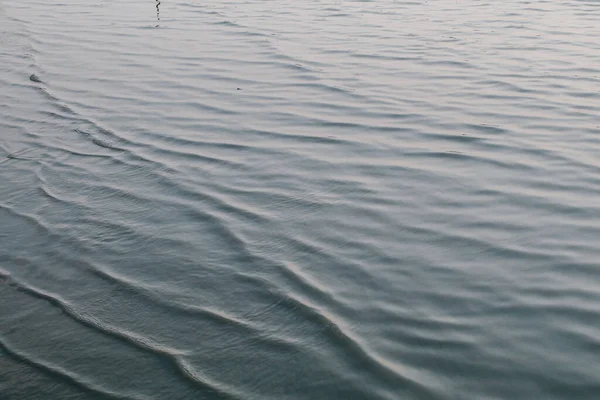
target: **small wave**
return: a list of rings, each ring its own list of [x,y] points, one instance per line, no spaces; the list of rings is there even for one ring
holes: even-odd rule
[[[166,347],[147,337],[110,325],[80,311],[66,300],[57,295],[35,287],[15,278],[11,278],[10,283],[15,289],[31,296],[45,301],[58,308],[75,321],[101,334],[109,336],[142,350],[147,351],[160,358],[170,363],[182,376],[201,389],[208,390],[226,398],[235,398],[230,394],[204,381],[203,375],[196,371],[185,361],[185,354],[175,349]]]
[[[65,381],[93,395],[100,395],[108,399],[121,400],[150,400],[144,396],[126,394],[114,392],[107,389],[72,371],[69,371],[61,367],[28,354],[13,347],[7,342],[0,338],[0,348],[10,356],[16,360],[30,366],[56,378],[61,381]]]

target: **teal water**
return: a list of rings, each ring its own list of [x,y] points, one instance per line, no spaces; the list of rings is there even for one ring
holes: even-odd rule
[[[600,393],[600,1],[419,1],[183,1],[0,0],[0,399],[137,399],[344,400],[599,399]]]

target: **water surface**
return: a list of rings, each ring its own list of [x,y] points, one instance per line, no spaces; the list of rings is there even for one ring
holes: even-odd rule
[[[451,399],[597,399],[600,392],[600,47],[599,1],[331,1],[170,1],[0,0],[0,399],[308,399]]]

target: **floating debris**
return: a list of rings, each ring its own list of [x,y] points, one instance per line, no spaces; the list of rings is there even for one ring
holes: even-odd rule
[[[30,80],[30,81],[38,83],[42,83],[42,80],[35,74],[31,74],[29,78]]]

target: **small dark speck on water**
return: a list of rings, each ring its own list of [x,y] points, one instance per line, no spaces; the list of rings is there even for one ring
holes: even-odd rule
[[[40,83],[43,81],[35,74],[31,74],[29,78],[32,82]]]

